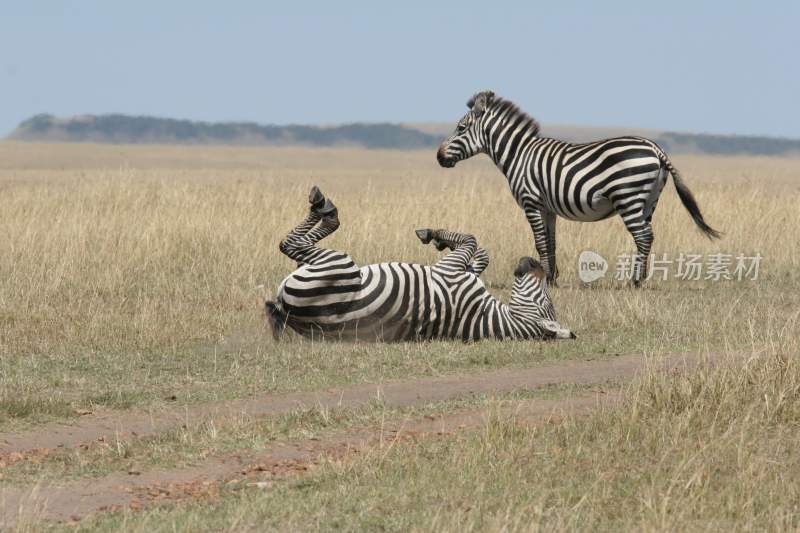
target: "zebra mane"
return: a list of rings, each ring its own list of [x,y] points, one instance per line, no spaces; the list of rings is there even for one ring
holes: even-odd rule
[[[540,132],[540,125],[537,120],[532,117],[520,109],[517,105],[510,101],[499,97],[495,97],[491,105],[490,109],[497,113],[508,112],[509,118],[514,117],[521,117],[525,126],[527,126],[534,136],[538,136]]]

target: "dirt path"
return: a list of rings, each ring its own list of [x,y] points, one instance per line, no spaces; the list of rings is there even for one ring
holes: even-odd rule
[[[0,517],[0,528],[9,528],[40,520],[59,521],[77,520],[98,511],[128,506],[141,507],[153,502],[194,498],[214,497],[225,483],[269,484],[277,477],[308,472],[323,457],[345,460],[369,449],[384,449],[401,440],[449,435],[457,431],[472,430],[484,426],[486,419],[486,409],[481,409],[434,418],[427,418],[394,422],[381,428],[363,428],[344,432],[324,440],[307,440],[275,445],[258,454],[245,453],[210,459],[197,466],[179,469],[158,469],[135,474],[114,474],[98,479],[89,479],[22,488],[12,487],[0,489],[0,501],[4,510]],[[520,422],[534,424],[569,414],[583,414],[616,400],[616,395],[594,393],[559,399],[520,401],[513,409],[506,409],[508,415],[513,413]]]
[[[651,358],[636,354],[601,360],[575,362],[524,369],[503,369],[471,374],[342,387],[316,392],[270,395],[252,399],[212,403],[187,407],[183,410],[153,415],[134,413],[85,417],[73,426],[51,425],[20,435],[2,435],[3,451],[75,445],[109,435],[140,436],[212,419],[223,425],[226,418],[243,413],[252,416],[274,415],[316,405],[328,407],[357,407],[379,396],[389,408],[439,401],[469,394],[489,394],[541,387],[550,384],[593,384],[611,380],[628,381],[647,368],[659,371],[687,371],[702,363],[744,359],[753,353],[734,354],[673,354]],[[456,430],[480,428],[485,421],[485,409],[448,415],[434,419],[409,420],[379,428],[352,430],[324,440],[311,440],[275,445],[265,452],[254,454],[247,450],[235,455],[211,458],[196,466],[171,470],[159,469],[133,474],[114,474],[101,478],[51,483],[35,487],[0,487],[0,528],[7,528],[37,520],[68,520],[118,506],[140,506],[152,500],[213,497],[226,482],[304,471],[322,456],[346,457],[365,449],[420,435],[449,434]],[[529,400],[519,403],[518,417],[530,423],[539,423],[556,413],[581,413],[590,411],[602,403],[616,399],[616,395],[587,394],[552,400]]]
[[[71,424],[58,423],[48,424],[23,433],[0,433],[0,455],[15,452],[45,448],[71,447],[105,438],[110,441],[150,435],[183,426],[189,427],[210,420],[222,425],[227,420],[241,415],[260,416],[284,414],[295,410],[317,406],[329,408],[340,407],[351,408],[363,405],[375,398],[381,398],[389,408],[440,401],[469,394],[488,394],[508,392],[521,389],[533,389],[552,384],[590,384],[613,380],[629,380],[647,364],[669,367],[691,367],[706,359],[719,359],[720,354],[693,354],[679,353],[647,358],[644,354],[629,354],[606,359],[572,362],[528,368],[509,368],[469,374],[336,387],[320,391],[266,395],[249,399],[203,403],[179,407],[163,412],[146,413],[141,411],[100,413],[83,416]]]

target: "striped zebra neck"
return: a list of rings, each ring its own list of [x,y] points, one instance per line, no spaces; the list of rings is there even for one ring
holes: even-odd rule
[[[492,296],[488,296],[486,303],[483,308],[481,320],[483,324],[479,333],[477,325],[473,330],[472,338],[521,339],[532,339],[544,337],[544,332],[540,324],[543,319],[553,320],[555,318],[553,309],[542,286],[533,283],[530,277],[516,278],[509,303],[504,303]]]
[[[538,122],[520,109],[512,102],[498,98],[484,115],[482,127],[485,137],[486,152],[500,169],[507,175],[519,152],[533,145],[538,144],[546,139],[539,139],[540,126]]]
[[[550,301],[545,286],[538,284],[534,284],[533,280],[529,277],[515,279],[511,297],[507,305],[510,310],[514,311],[517,316],[530,316],[534,321],[543,318],[555,318],[551,314],[552,304],[548,305]]]

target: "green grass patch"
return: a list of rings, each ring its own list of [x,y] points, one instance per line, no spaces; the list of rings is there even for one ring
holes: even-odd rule
[[[4,397],[0,399],[0,423],[17,423],[21,421],[26,422],[45,420],[51,418],[71,418],[78,415],[70,402],[60,398],[32,397]]]

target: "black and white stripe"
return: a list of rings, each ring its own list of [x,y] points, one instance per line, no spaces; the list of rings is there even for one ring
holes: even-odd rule
[[[473,341],[485,338],[509,339],[574,338],[571,332],[557,323],[554,309],[546,289],[545,274],[540,264],[531,258],[522,258],[516,270],[512,297],[506,305],[490,295],[479,276],[489,264],[488,252],[478,246],[474,236],[441,230],[418,230],[417,235],[423,243],[432,243],[440,250],[451,250],[433,266],[396,262],[381,263],[359,267],[347,253],[317,247],[317,242],[339,228],[338,215],[332,203],[326,201],[327,214],[321,214],[326,209],[312,206],[309,216],[285,237],[279,249],[300,265],[281,283],[275,302],[267,302],[267,315],[276,335],[288,327],[307,337],[391,341],[437,339],[459,339]]]
[[[661,191],[666,183],[668,172],[672,175],[679,197],[697,225],[708,237],[717,238],[720,234],[706,224],[693,196],[666,155],[654,141],[638,137],[622,137],[582,144],[574,144],[554,139],[539,137],[539,124],[511,102],[497,97],[489,90],[474,95],[467,104],[470,110],[459,122],[454,133],[438,147],[437,158],[442,166],[449,167],[478,153],[486,153],[505,175],[516,200],[523,209],[534,234],[535,245],[550,281],[554,281],[558,273],[555,260],[556,240],[555,233],[556,215],[572,220],[588,222],[601,220],[619,214],[638,247],[633,276],[634,285],[638,285],[647,267],[647,260],[653,241],[651,219]]]

